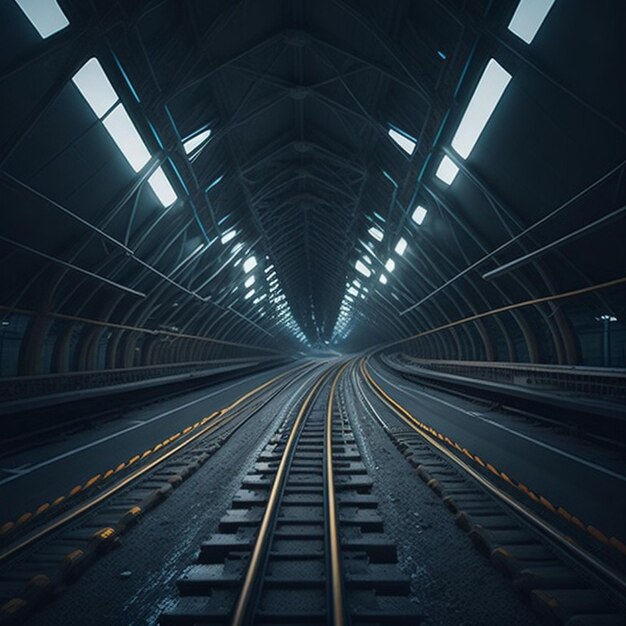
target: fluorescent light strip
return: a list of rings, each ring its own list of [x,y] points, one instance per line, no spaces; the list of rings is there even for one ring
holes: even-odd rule
[[[58,4],[57,0],[15,0],[19,7],[43,39],[45,39],[67,27],[70,23],[65,14]]]
[[[167,207],[177,200],[177,196],[174,190],[161,167],[158,167],[152,175],[146,180],[165,209]]]
[[[516,10],[507,28],[529,45],[532,41],[548,14],[554,4],[555,0],[520,0]]]
[[[384,235],[383,231],[375,227],[370,227],[367,233],[377,241],[381,242],[384,236]]]
[[[236,235],[236,230],[230,230],[225,233],[222,236],[220,240],[222,245],[226,244],[233,239]]]
[[[360,273],[366,277],[370,277],[371,275],[371,271],[362,261],[358,260],[357,260],[355,264],[355,269]]]
[[[453,182],[459,170],[455,163],[446,155],[442,159],[438,168],[435,175],[443,182],[449,185]]]
[[[394,250],[399,256],[403,256],[403,255],[407,248],[407,242],[404,238],[400,238],[397,243],[394,249]]]
[[[256,267],[257,263],[256,259],[253,255],[245,260],[243,267],[244,272],[247,273]]]
[[[420,205],[417,205],[412,214],[411,218],[416,224],[421,225],[423,222],[427,214],[427,209]]]
[[[88,60],[73,77],[72,80],[99,119],[120,99],[107,77],[99,61],[95,57]]]
[[[187,156],[191,153],[207,139],[208,139],[211,134],[211,130],[209,129],[199,133],[188,139],[183,143],[183,147]]]
[[[103,124],[135,172],[139,172],[150,160],[150,154],[123,105],[120,103],[103,120]]]
[[[388,129],[388,134],[393,141],[405,152],[410,155],[412,155],[414,151],[416,146],[416,142],[407,137],[405,134],[399,132],[392,128]]]
[[[469,156],[474,146],[494,111],[505,90],[511,79],[511,75],[498,64],[495,60],[491,59],[487,65],[470,100],[456,132],[452,140],[452,146],[459,155],[465,159]]]

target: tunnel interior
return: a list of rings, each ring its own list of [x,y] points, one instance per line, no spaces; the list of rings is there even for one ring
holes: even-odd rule
[[[0,15],[0,624],[205,625],[502,625],[625,626],[626,603],[626,3],[613,0],[2,0]]]

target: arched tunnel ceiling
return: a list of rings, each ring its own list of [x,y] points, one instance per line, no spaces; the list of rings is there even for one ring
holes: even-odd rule
[[[58,0],[70,25],[43,39],[13,0],[0,5],[2,118],[0,173],[3,202],[1,237],[3,307],[7,310],[49,313],[151,329],[165,329],[289,350],[328,343],[350,350],[396,339],[501,306],[622,278],[625,267],[623,214],[488,282],[483,274],[621,209],[624,203],[623,163],[626,158],[626,95],[623,81],[626,9],[621,2],[556,1],[531,44],[507,29],[519,1],[410,0],[382,2],[375,0],[150,1]],[[95,56],[149,151],[146,163],[132,169],[107,132],[106,114],[99,120],[71,78]],[[463,159],[450,144],[489,59],[494,59],[512,78],[470,155]],[[546,305],[508,321],[525,336],[564,317],[559,306]],[[623,290],[598,292],[584,305],[594,312],[623,315]],[[158,167],[177,199],[163,204],[147,183]],[[560,328],[564,354],[580,308],[563,305],[567,319]],[[442,158],[449,158],[460,171],[449,186],[435,175]],[[411,154],[391,139],[389,130],[406,135],[415,144]],[[194,152],[187,154],[188,138],[210,130]],[[421,225],[410,219],[417,205],[428,211]],[[354,265],[365,257],[371,276],[362,276]],[[245,260],[254,255],[258,265],[246,273]],[[514,359],[514,339],[508,339],[508,358]],[[397,253],[398,241],[406,241],[406,252]],[[533,225],[557,209],[538,229]],[[561,361],[568,358],[555,354],[544,358]],[[345,294],[356,279],[355,295]]]

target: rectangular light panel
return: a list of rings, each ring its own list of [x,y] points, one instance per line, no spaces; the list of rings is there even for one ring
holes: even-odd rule
[[[488,63],[468,104],[467,108],[452,141],[452,146],[461,157],[467,158],[481,134],[511,79],[511,75],[498,64],[495,60],[491,59]]]
[[[161,167],[160,167],[146,180],[163,206],[164,208],[169,206],[178,198],[174,190]]]
[[[553,5],[556,0],[520,0],[516,10],[508,26],[509,30],[522,39],[525,43],[530,44],[535,36]]]
[[[107,77],[97,58],[94,57],[88,60],[74,76],[72,80],[96,115],[100,118],[119,100],[118,96]]]
[[[47,38],[63,29],[69,25],[69,21],[56,0],[15,0],[19,7],[26,16],[42,38]]]
[[[445,154],[436,172],[436,176],[443,182],[449,185],[453,182],[459,170],[459,169],[450,158]]]
[[[150,160],[150,154],[123,105],[119,104],[113,110],[103,121],[105,127],[135,172],[139,172]]]

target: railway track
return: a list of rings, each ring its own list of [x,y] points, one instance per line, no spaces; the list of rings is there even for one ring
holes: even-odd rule
[[[0,540],[0,624],[20,623],[54,596],[66,584],[74,580],[101,555],[118,543],[119,539],[143,515],[158,504],[217,451],[229,437],[282,392],[305,379],[317,368],[307,365],[279,375],[245,394],[226,407],[192,423],[186,428],[131,459],[84,482],[51,503],[45,503],[34,512],[21,516]]]
[[[202,624],[230,624],[234,626],[283,623],[348,625],[367,624],[415,624],[419,619],[418,607],[409,600],[409,580],[398,570],[395,548],[383,534],[383,521],[377,511],[377,503],[371,492],[373,481],[367,473],[353,435],[350,420],[338,391],[338,382],[345,372],[345,365],[322,374],[293,409],[292,414],[266,446],[232,502],[232,507],[221,520],[218,533],[202,544],[198,562],[187,569],[177,583],[181,598],[175,606],[161,615],[161,625]]]
[[[511,478],[447,437],[422,422],[379,386],[369,372],[365,359],[351,370],[352,386],[365,411],[377,421],[419,476],[438,495],[453,514],[458,525],[467,532],[478,549],[525,597],[542,620],[549,624],[620,626],[626,623],[626,555],[619,542],[614,542],[600,533]]]

